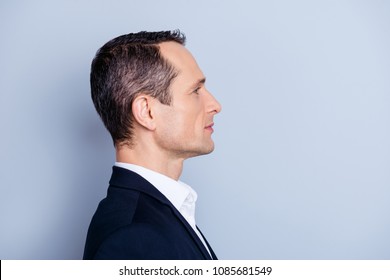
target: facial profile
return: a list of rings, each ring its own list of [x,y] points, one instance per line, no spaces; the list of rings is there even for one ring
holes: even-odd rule
[[[169,90],[172,100],[171,104],[167,105],[160,103],[156,106],[155,113],[157,119],[155,139],[159,146],[171,155],[186,158],[211,153],[214,148],[214,143],[210,136],[213,132],[214,116],[221,111],[221,106],[218,102],[206,88],[205,84],[206,78],[191,54],[185,47],[175,42],[165,42],[160,44],[160,50],[162,54],[178,73],[171,83]]]

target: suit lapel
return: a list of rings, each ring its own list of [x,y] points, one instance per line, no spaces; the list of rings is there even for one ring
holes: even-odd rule
[[[218,260],[218,259],[211,247],[207,240],[199,228],[198,226],[197,228],[198,230],[201,234],[203,238],[207,245],[213,260]]]
[[[189,234],[192,238],[194,242],[197,246],[200,251],[201,251],[203,255],[206,260],[210,260],[211,259],[210,255],[202,242],[196,233],[193,229],[188,223],[185,219],[175,207],[168,201],[170,205],[169,205],[172,209],[177,218],[178,218],[186,229]]]

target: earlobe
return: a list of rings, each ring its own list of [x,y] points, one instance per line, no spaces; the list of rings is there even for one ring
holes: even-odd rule
[[[132,111],[135,122],[136,122],[140,125],[149,130],[154,130],[155,128],[155,121],[153,117],[152,110],[152,97],[151,97],[147,95],[140,95],[135,98],[135,99],[132,104]]]

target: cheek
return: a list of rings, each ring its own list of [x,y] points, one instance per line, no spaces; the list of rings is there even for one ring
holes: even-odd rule
[[[172,132],[178,136],[176,137],[186,137],[184,138],[192,137],[194,129],[195,121],[189,114],[185,115],[179,114],[181,115],[177,115],[174,121],[175,127],[171,128],[175,131]]]
[[[163,121],[164,133],[167,138],[172,140],[175,139],[179,139],[185,137],[186,135],[193,125],[192,126],[193,121],[188,118],[188,115],[175,111],[176,112],[171,112],[164,117]]]
[[[205,125],[205,114],[203,114],[200,103],[198,104],[191,103],[190,107],[188,103],[186,105],[179,108],[177,107],[173,110],[166,111],[162,120],[164,122],[163,126],[165,131],[169,134],[170,138],[185,138],[189,140],[202,133]]]
[[[203,129],[205,121],[204,114],[202,114],[200,110],[192,110],[191,112],[187,112],[187,113],[184,117],[183,115],[183,120],[182,124],[186,126],[186,128],[192,132],[193,133],[197,133]]]

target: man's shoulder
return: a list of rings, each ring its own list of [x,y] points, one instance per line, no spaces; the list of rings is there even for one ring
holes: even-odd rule
[[[167,212],[162,209],[170,206],[169,204],[147,193],[133,189],[126,189],[110,186],[108,189],[107,196],[100,202],[94,215],[92,221],[99,220],[104,220],[105,223],[114,222],[116,223],[121,222],[123,225],[131,223],[135,219],[139,219],[150,214],[154,216],[156,212]]]
[[[167,199],[161,199],[144,192],[131,189],[123,189],[109,186],[107,197],[100,202],[91,223],[102,223],[102,227],[114,229],[134,223],[145,224],[143,225],[149,224],[154,226],[165,227],[170,224],[175,211],[173,206],[169,203]]]
[[[107,197],[100,202],[89,226],[86,245],[84,258],[90,258],[98,248],[104,244],[107,246],[115,246],[116,241],[123,241],[131,239],[136,236],[139,238],[147,238],[155,240],[160,240],[166,238],[165,234],[171,231],[170,225],[172,225],[172,209],[166,204],[144,192],[131,189],[119,188],[115,186],[110,186],[107,193]],[[131,244],[127,241],[126,244]]]
[[[188,234],[179,217],[180,215],[171,203],[152,185],[137,174],[120,169],[114,169],[106,197],[100,202],[89,226],[84,256],[85,259],[96,258],[110,258],[108,252],[122,252],[123,249],[127,252],[134,252],[134,258],[141,258],[137,254],[137,248],[145,252],[151,246],[157,248],[162,252],[174,247],[179,237],[184,243],[188,242],[185,237]],[[166,251],[165,256],[171,256]],[[96,255],[99,251],[100,257]],[[155,257],[163,258],[161,255]],[[122,255],[118,253],[118,257]],[[155,258],[151,256],[147,258]]]
[[[161,230],[159,226],[152,222],[145,222],[143,223],[137,222],[132,223],[121,227],[110,234],[102,241],[98,247],[96,252],[93,257],[95,259],[162,259],[169,258],[167,259],[176,258],[172,254],[176,245],[174,238],[171,234],[163,230]]]

